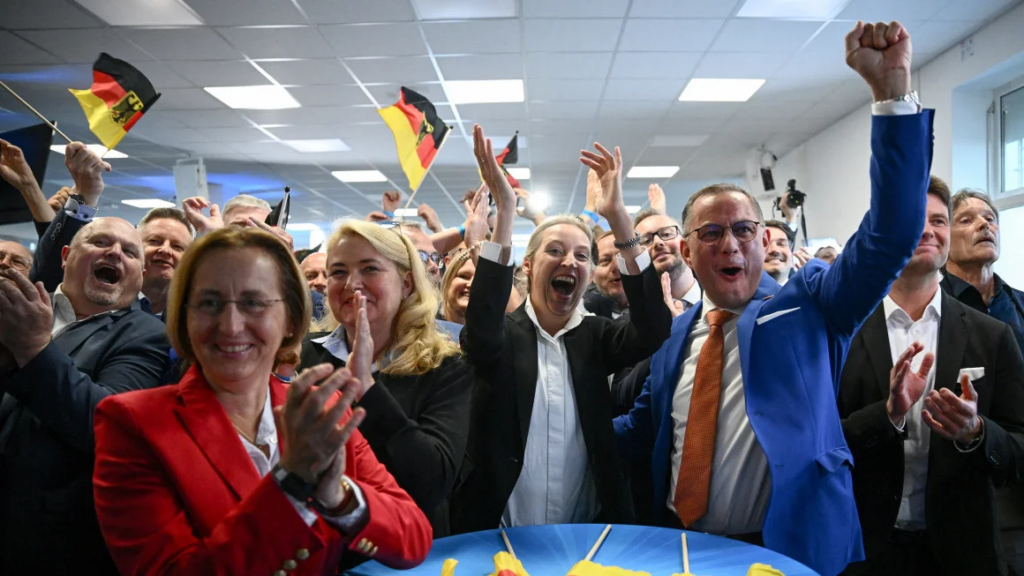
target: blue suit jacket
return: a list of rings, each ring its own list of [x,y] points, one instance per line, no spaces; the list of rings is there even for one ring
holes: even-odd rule
[[[841,371],[853,335],[889,291],[890,285],[911,257],[923,230],[932,145],[932,111],[904,116],[874,116],[872,130],[871,209],[832,267],[813,259],[782,288],[764,273],[756,293],[738,320],[738,337],[747,414],[769,464],[772,490],[762,532],[766,547],[796,559],[826,576],[838,574],[848,563],[864,558],[861,531],[852,490],[852,456],[846,444],[836,404]],[[650,374],[632,412],[615,420],[616,438],[621,455],[635,460],[651,455],[655,508],[666,512],[673,439],[672,403],[693,322],[700,317],[701,304],[674,320],[672,334],[652,359]]]

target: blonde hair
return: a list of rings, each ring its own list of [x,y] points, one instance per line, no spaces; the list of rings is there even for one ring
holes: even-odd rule
[[[461,269],[471,257],[473,252],[478,246],[474,246],[463,251],[454,258],[449,264],[443,277],[440,289],[440,294],[442,301],[442,311],[445,319],[451,321],[454,314],[454,309],[451,302],[447,299],[447,294],[450,288]]]
[[[594,232],[592,228],[585,223],[577,216],[570,214],[559,214],[546,219],[534,229],[528,241],[524,257],[524,261],[532,259],[541,245],[543,233],[550,228],[559,225],[570,225],[579,229],[584,232],[587,238],[587,242],[588,250],[593,250],[594,240]],[[526,293],[530,294],[530,280],[528,279],[526,284],[527,288]],[[593,267],[593,257],[587,258],[592,270]]]
[[[383,257],[394,263],[400,275],[412,272],[413,290],[401,303],[391,327],[389,349],[396,353],[388,365],[380,371],[385,374],[398,375],[421,375],[438,367],[445,358],[459,353],[458,349],[449,338],[438,331],[435,321],[439,298],[437,290],[430,281],[418,252],[410,240],[395,229],[384,228],[377,224],[354,219],[344,220],[327,241],[326,250],[328,254],[346,237],[358,236],[364,239]],[[324,318],[312,324],[315,331],[333,331],[340,323],[332,310]]]
[[[280,286],[289,324],[288,335],[284,338],[275,354],[276,364],[295,364],[299,361],[297,352],[307,331],[312,313],[312,306],[307,285],[297,262],[287,247],[274,234],[255,228],[224,227],[201,237],[191,244],[182,257],[170,285],[166,312],[168,336],[179,356],[195,364],[197,360],[188,334],[186,307],[195,272],[205,259],[212,253],[219,250],[226,250],[239,257],[245,257],[239,250],[246,249],[255,249],[271,257],[280,271]]]

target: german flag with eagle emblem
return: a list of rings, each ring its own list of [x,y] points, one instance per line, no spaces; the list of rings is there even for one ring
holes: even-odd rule
[[[129,63],[102,52],[93,65],[93,84],[89,90],[68,89],[78,100],[85,114],[91,130],[107,149],[113,149],[127,133],[156,102],[160,98],[153,85],[141,72]]]
[[[378,111],[394,135],[401,165],[409,180],[410,187],[414,192],[419,186],[449,133],[450,129],[438,116],[435,107],[427,98],[412,90],[402,87],[399,101],[391,106]]]

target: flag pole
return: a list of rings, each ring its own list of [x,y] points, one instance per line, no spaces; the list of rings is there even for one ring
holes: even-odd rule
[[[593,557],[597,552],[603,542],[608,534],[613,525],[609,524],[605,528],[597,541],[591,549],[587,555],[584,560],[587,561],[591,561]]]
[[[66,140],[69,144],[73,142],[70,138],[59,129],[46,118],[26,101],[15,92],[8,86],[4,82],[0,81],[0,85],[25,106],[49,127]]]
[[[516,559],[516,556],[511,544],[504,530],[501,530],[500,532],[503,540],[509,553],[513,559]]]
[[[435,161],[450,135],[452,131],[450,126],[449,129],[446,133],[444,138],[438,147],[437,152],[435,155]],[[410,195],[403,210],[403,216],[399,217],[400,222],[404,217],[404,210],[408,209],[414,197],[418,191],[418,186]],[[422,186],[422,182],[426,177],[433,165],[432,161],[429,167],[428,166],[420,183]]]

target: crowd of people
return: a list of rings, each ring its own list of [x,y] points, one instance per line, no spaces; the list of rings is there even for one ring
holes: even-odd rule
[[[931,173],[932,114],[910,89],[910,37],[899,23],[858,24],[846,39],[847,61],[873,92],[870,210],[843,248],[798,249],[792,213],[767,221],[755,197],[732,183],[707,186],[691,194],[678,220],[666,212],[664,191],[652,184],[650,208],[630,217],[622,198],[622,152],[596,144],[579,158],[589,171],[584,213],[545,216],[519,201],[529,193],[510,185],[481,126],[473,128],[474,152],[484,184],[464,197],[465,223],[445,229],[429,205],[419,204],[421,224],[394,219],[401,194],[385,192],[380,210],[342,222],[321,247],[296,252],[288,231],[265,223],[271,206],[242,194],[221,207],[198,197],[151,211],[136,224],[97,213],[109,165],[79,142],[68,145],[64,162],[75,184],[46,199],[18,148],[0,140],[0,175],[24,195],[41,236],[34,254],[16,242],[0,241],[0,561],[3,571],[48,574],[333,574],[370,559],[401,569],[423,562],[434,538],[501,527],[567,523],[636,523],[701,531],[767,547],[824,574],[1024,574],[1024,296],[992,272],[999,252],[999,210],[982,191],[950,189]],[[513,258],[512,230],[517,217],[536,223],[520,263]]]

